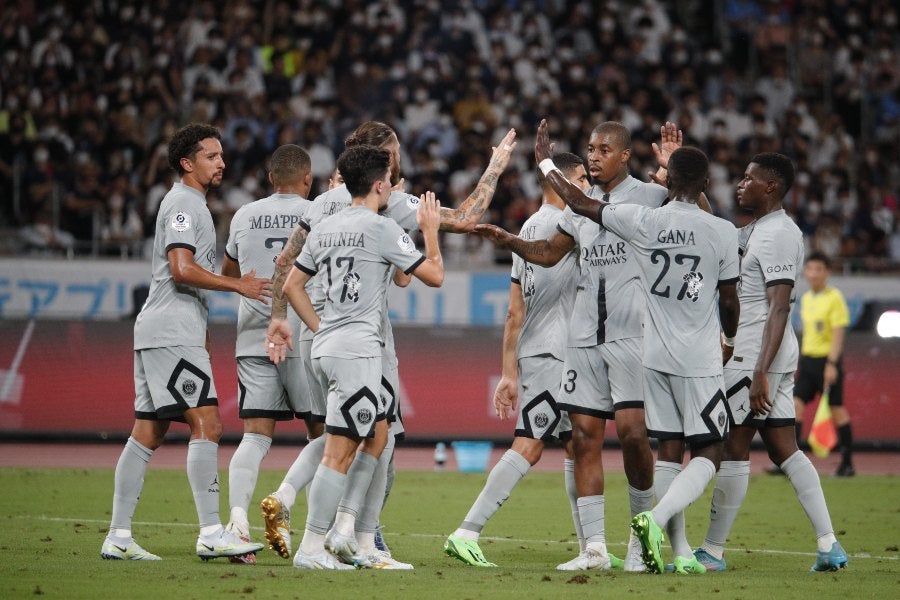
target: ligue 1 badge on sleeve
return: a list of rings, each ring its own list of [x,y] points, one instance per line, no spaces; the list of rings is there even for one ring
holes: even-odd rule
[[[418,210],[420,203],[420,199],[413,195],[408,195],[406,200],[408,208],[411,210]]]
[[[413,254],[417,251],[414,243],[408,234],[404,233],[398,238],[397,243],[401,250],[403,252],[407,254]]]
[[[171,223],[171,228],[180,233],[187,231],[191,227],[191,223],[190,216],[183,212],[179,212],[173,216]]]

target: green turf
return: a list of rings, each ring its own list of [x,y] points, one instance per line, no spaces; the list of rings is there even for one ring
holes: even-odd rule
[[[531,473],[484,530],[481,546],[487,559],[501,566],[496,569],[473,569],[441,553],[444,537],[456,527],[484,483],[484,475],[452,473],[399,473],[384,516],[388,540],[398,558],[415,564],[414,572],[363,571],[348,573],[298,571],[268,550],[260,552],[257,566],[231,565],[221,558],[204,564],[193,553],[196,531],[193,503],[184,471],[149,471],[133,529],[140,544],[165,559],[157,563],[102,561],[98,554],[108,524],[113,480],[112,470],[1,469],[0,474],[0,515],[4,522],[0,539],[0,598],[115,598],[124,600],[174,598],[264,598],[268,600],[298,598],[496,598],[551,598],[586,594],[606,598],[656,598],[705,597],[753,599],[796,598],[895,598],[900,580],[900,519],[896,477],[822,478],[839,538],[851,557],[849,568],[839,573],[809,574],[814,548],[810,526],[784,477],[755,476],[731,537],[727,573],[697,576],[643,575],[598,572],[560,573],[553,567],[574,556],[576,546],[561,474]],[[607,477],[606,529],[610,551],[622,553],[627,535],[627,497],[622,474]],[[688,510],[688,534],[692,544],[701,542],[708,512],[708,495]],[[263,471],[254,502],[276,486],[282,473]],[[295,512],[294,530],[297,535],[305,514],[302,494]],[[254,504],[251,516],[253,526],[262,526]]]

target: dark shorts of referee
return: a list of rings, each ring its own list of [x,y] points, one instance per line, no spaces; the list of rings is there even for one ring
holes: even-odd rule
[[[820,357],[800,356],[798,363],[798,369],[794,392],[795,397],[799,398],[805,405],[811,402],[815,396],[823,391],[824,368],[828,357]],[[838,374],[836,381],[829,389],[829,406],[843,406],[843,381],[844,377],[842,365],[838,360],[837,369]]]

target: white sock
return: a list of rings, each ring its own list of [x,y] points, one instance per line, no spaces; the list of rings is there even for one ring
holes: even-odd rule
[[[682,512],[692,503],[702,495],[706,487],[714,477],[716,470],[712,461],[703,457],[695,457],[690,460],[687,465],[672,481],[666,493],[652,510],[652,515],[658,526],[666,525],[672,517]]]
[[[257,482],[260,464],[269,451],[272,441],[269,437],[259,434],[245,433],[230,462],[229,469],[229,502],[231,509],[231,520],[245,535],[249,530],[249,523],[247,519],[247,511]],[[235,509],[239,509],[237,513],[238,518],[242,518],[241,522],[235,522]]]
[[[575,531],[579,545],[579,551],[585,551],[585,543],[583,531],[579,517],[577,499],[577,491],[574,473],[574,459],[564,458],[564,477],[566,493],[569,500]]]
[[[486,523],[506,501],[514,488],[530,469],[530,464],[522,455],[510,448],[503,455],[491,471],[483,488],[468,512],[460,528],[480,533]]]
[[[723,558],[727,538],[747,492],[750,473],[750,461],[722,461],[718,472],[710,510],[710,523],[702,548],[711,555],[718,559]]]
[[[791,482],[794,488],[801,505],[806,513],[813,526],[817,540],[817,546],[820,551],[829,551],[836,540],[828,509],[817,471],[803,452],[799,450],[779,465]]]
[[[586,549],[601,547],[605,549],[605,499],[603,495],[578,497],[577,501],[579,516],[585,538],[585,545]]]
[[[296,500],[297,492],[307,487],[315,475],[323,456],[326,436],[322,435],[305,446],[287,472],[283,481],[278,490],[283,504],[288,509],[292,508]]]

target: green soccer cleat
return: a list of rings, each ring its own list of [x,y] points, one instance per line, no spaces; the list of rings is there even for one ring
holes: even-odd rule
[[[611,553],[608,553],[610,564],[610,569],[622,570],[624,567],[624,560],[615,556]]]
[[[696,557],[692,555],[690,558],[680,556],[676,556],[674,560],[674,573],[679,574],[702,574],[706,573],[707,569],[702,563],[698,561]]]
[[[452,533],[446,540],[443,550],[446,554],[472,566],[483,567],[496,567],[496,564],[489,562],[485,559],[477,541],[466,539]]]
[[[664,569],[664,562],[662,556],[661,545],[665,538],[660,528],[654,520],[650,511],[645,511],[635,516],[632,521],[631,526],[642,547],[642,559],[649,572],[654,573],[662,573]]]

